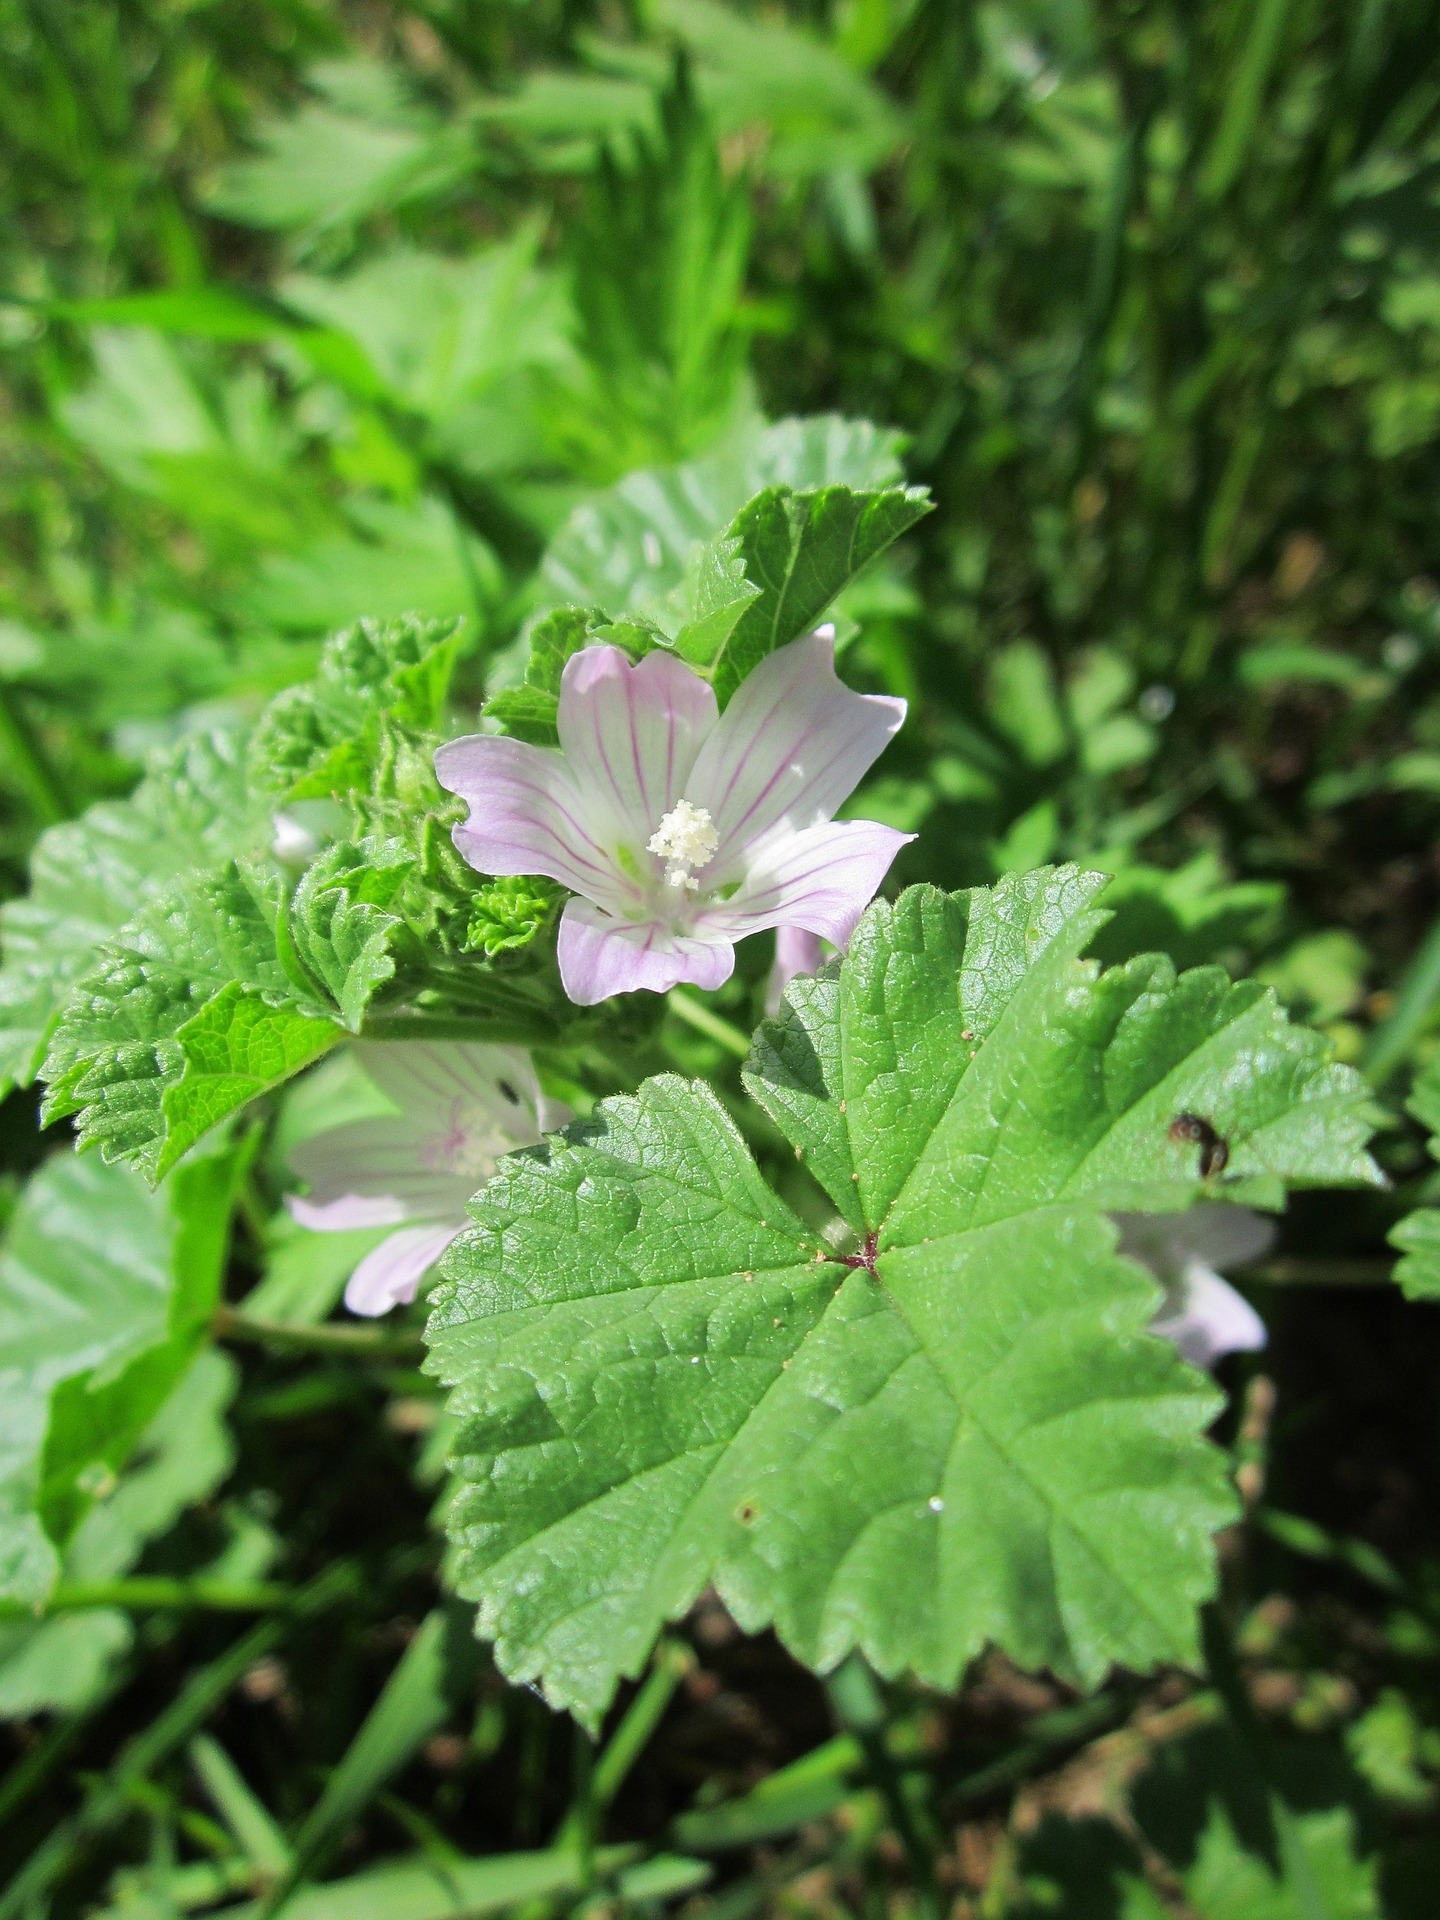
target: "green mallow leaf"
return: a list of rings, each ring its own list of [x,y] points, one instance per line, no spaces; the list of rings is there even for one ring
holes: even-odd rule
[[[743,507],[730,529],[748,581],[760,591],[744,610],[708,666],[722,708],[746,676],[766,655],[814,627],[843,588],[867,565],[931,510],[926,490],[902,487],[861,491],[846,487],[799,493],[786,488],[769,488]]]
[[[410,851],[399,841],[368,838],[356,844],[341,843],[328,848],[307,871],[297,888],[287,922],[295,952],[312,977],[318,980],[346,1028],[357,1032],[374,993],[395,975],[396,965],[392,947],[404,924],[390,909],[410,873]]]
[[[326,644],[315,678],[276,697],[258,721],[250,742],[249,771],[256,788],[277,798],[327,798],[369,788],[372,769],[381,751],[381,715],[393,726],[427,734],[440,726],[461,640],[460,622],[409,617],[387,622],[364,620],[332,637]]]
[[[263,1093],[284,1083],[325,1054],[342,1036],[334,1025],[286,1006],[272,1007],[259,995],[233,982],[215,995],[177,1033],[176,1040],[183,1062],[178,1076],[165,1085],[161,1100],[164,1141],[156,1162],[155,1178],[159,1178],[213,1127]]]
[[[1106,974],[1079,957],[1101,918],[1090,906],[1105,878],[1066,868],[951,897],[923,887],[868,910],[844,961],[790,987],[781,1017],[760,1030],[747,1083],[843,1216],[821,1236],[771,1191],[722,1105],[704,1085],[660,1076],[542,1148],[510,1158],[447,1257],[428,1332],[432,1366],[455,1390],[457,1490],[448,1517],[458,1581],[503,1669],[594,1724],[622,1676],[638,1674],[658,1630],[712,1582],[747,1631],[771,1623],[801,1660],[827,1670],[858,1645],[877,1667],[949,1687],[986,1644],[1089,1685],[1109,1667],[1196,1659],[1195,1610],[1213,1589],[1212,1535],[1234,1512],[1222,1455],[1200,1437],[1220,1404],[1212,1387],[1145,1331],[1159,1295],[1143,1270],[1116,1256],[1111,1208],[1176,1209],[1215,1189],[1277,1203],[1289,1183],[1373,1181],[1363,1084],[1260,991],[1151,957]],[[1203,1114],[1229,1143],[1224,1174],[1201,1181],[1195,1144],[1171,1136],[1175,1117]]]
[[[825,415],[785,419],[768,426],[752,417],[704,457],[678,466],[633,471],[614,487],[576,508],[553,539],[542,563],[539,585],[542,605],[596,606],[652,617],[683,584],[697,548],[725,534],[745,504],[766,488],[783,487],[804,493],[843,485],[861,492],[899,487],[903,477],[899,459],[900,436],[864,421]]]
[[[185,1509],[208,1497],[232,1469],[235,1449],[224,1416],[238,1384],[238,1370],[228,1356],[209,1347],[198,1354],[135,1444],[121,1473],[100,1499],[88,1507],[60,1556],[62,1577],[67,1583],[88,1584],[112,1580],[129,1572],[149,1542],[168,1533]],[[23,1718],[48,1710],[74,1711],[92,1702],[104,1687],[114,1663],[134,1642],[134,1625],[128,1615],[109,1607],[89,1607],[41,1619],[0,1619],[0,1720]]]
[[[362,1007],[383,960],[374,947],[377,931],[347,900],[326,899],[332,919],[341,914],[357,976],[332,997],[325,972],[318,979],[294,958],[297,931],[308,938],[311,927],[283,902],[275,878],[232,862],[215,874],[178,881],[102,947],[95,970],[75,989],[55,1032],[45,1066],[47,1120],[75,1113],[80,1146],[98,1145],[105,1160],[130,1162],[155,1181],[226,1112],[318,1057],[340,1036],[334,1021],[344,999]]]
[[[530,744],[554,747],[558,742],[558,698],[555,694],[526,684],[501,690],[485,704],[485,717],[497,723],[501,731]]]
[[[212,864],[256,841],[266,820],[247,793],[242,754],[234,737],[218,731],[193,737],[158,759],[130,798],[93,806],[83,817],[48,830],[34,848],[29,894],[0,908],[6,965],[0,973],[0,1090],[11,1083],[29,1084],[41,1066],[65,1002],[76,982],[94,965],[96,947],[127,922],[144,902],[183,873]]]
[[[1395,1269],[1395,1279],[1409,1298],[1440,1300],[1440,1208],[1419,1208],[1400,1221],[1389,1233],[1389,1242],[1404,1254]],[[1406,1108],[1430,1132],[1429,1150],[1432,1158],[1440,1159],[1440,1056],[1434,1057],[1416,1079]]]
[[[29,1181],[0,1252],[0,1597],[33,1605],[43,1601],[58,1572],[61,1554],[194,1360],[218,1296],[230,1211],[242,1157],[229,1153],[199,1158],[155,1195],[128,1171],[64,1152],[50,1161]]]
[[[694,551],[681,587],[672,597],[669,609],[673,623],[673,644],[676,652],[689,663],[702,670],[711,668],[726,646],[743,614],[762,589],[747,578],[739,536],[724,534]]]
[[[667,646],[713,681],[721,707],[765,655],[810,630],[853,579],[931,509],[926,490],[894,486],[863,489],[841,484],[803,491],[777,484],[754,494],[724,531],[685,543],[686,521],[670,528],[671,550],[647,527],[641,535],[641,553],[655,560],[655,566],[614,582],[612,605],[626,612],[615,619],[581,605],[555,608],[533,628],[524,687],[501,690],[487,706],[487,715],[518,736],[539,744],[553,744],[560,679],[566,659],[581,647],[602,642],[619,644],[638,657],[655,646]],[[604,589],[610,583],[604,570],[578,569],[555,574]]]

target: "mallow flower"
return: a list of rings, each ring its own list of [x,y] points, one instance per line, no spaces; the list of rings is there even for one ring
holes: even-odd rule
[[[1179,1214],[1116,1213],[1113,1217],[1121,1232],[1120,1251],[1150,1269],[1165,1288],[1165,1295],[1150,1330],[1170,1341],[1190,1364],[1210,1370],[1226,1353],[1259,1350],[1267,1344],[1266,1326],[1250,1304],[1222,1276],[1217,1267],[1249,1263],[1270,1248],[1276,1232],[1272,1221],[1248,1208],[1217,1202],[1202,1202]]]
[[[673,654],[658,648],[635,662],[618,646],[599,645],[574,653],[564,668],[558,706],[559,750],[494,736],[467,736],[443,746],[435,756],[439,782],[468,802],[469,818],[454,830],[455,845],[471,866],[489,875],[543,874],[573,890],[559,928],[558,956],[564,991],[580,1006],[636,989],[662,992],[682,982],[713,990],[730,977],[737,940],[767,929],[821,937],[842,948],[908,835],[871,821],[834,822],[833,816],[904,721],[904,701],[852,692],[835,676],[833,629],[822,628],[772,653],[747,676],[721,715],[711,685]]]
[[[397,1110],[394,1115],[356,1119],[314,1134],[291,1149],[290,1168],[309,1185],[307,1196],[289,1195],[286,1204],[300,1224],[321,1232],[394,1225],[396,1230],[363,1258],[348,1281],[344,1303],[354,1313],[373,1317],[414,1298],[421,1279],[467,1222],[466,1203],[492,1176],[501,1155],[535,1143],[571,1118],[569,1109],[542,1094],[530,1055],[522,1049],[477,1042],[356,1042],[355,1051],[366,1074]]]

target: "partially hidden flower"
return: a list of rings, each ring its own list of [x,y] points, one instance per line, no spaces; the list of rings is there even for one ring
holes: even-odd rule
[[[397,1229],[362,1259],[348,1282],[344,1302],[352,1312],[373,1317],[414,1298],[421,1279],[467,1222],[466,1202],[491,1178],[502,1154],[535,1143],[571,1118],[569,1109],[542,1094],[530,1056],[523,1049],[477,1043],[357,1042],[355,1051],[365,1072],[398,1112],[351,1121],[310,1136],[290,1151],[290,1166],[309,1185],[308,1195],[287,1197],[289,1210],[302,1225],[320,1232],[391,1226]]]
[[[1265,1252],[1274,1241],[1274,1222],[1250,1209],[1219,1202],[1200,1202],[1184,1213],[1169,1215],[1118,1213],[1113,1216],[1121,1231],[1120,1251],[1148,1267],[1165,1288],[1165,1297],[1151,1325],[1151,1331],[1169,1340],[1189,1363],[1209,1370],[1227,1353],[1262,1349],[1268,1340],[1265,1325],[1252,1306],[1220,1275],[1219,1266],[1246,1264]]]
[[[775,956],[767,982],[765,1001],[765,1013],[772,1017],[778,1012],[786,988],[794,978],[816,973],[823,962],[823,943],[818,936],[803,928],[783,927],[777,931]]]
[[[614,645],[582,649],[564,667],[558,709],[559,750],[494,736],[468,736],[443,746],[435,756],[438,780],[468,803],[469,818],[454,830],[455,845],[473,868],[490,875],[544,874],[572,890],[559,925],[558,957],[564,990],[580,1006],[636,989],[662,992],[684,981],[711,990],[730,977],[737,940],[770,928],[822,937],[843,948],[902,844],[913,837],[870,821],[834,822],[835,813],[904,721],[903,700],[853,693],[835,675],[833,632],[824,628],[775,651],[748,675],[721,716],[712,687],[674,655],[658,648],[636,662]]]

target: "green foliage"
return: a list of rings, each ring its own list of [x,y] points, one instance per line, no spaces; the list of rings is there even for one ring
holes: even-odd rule
[[[1087,904],[1104,880],[1070,871],[952,898],[917,889],[865,919],[842,966],[791,988],[781,1020],[761,1032],[746,1083],[844,1216],[849,1240],[816,1236],[763,1181],[724,1110],[703,1087],[663,1077],[605,1106],[543,1155],[521,1157],[475,1204],[476,1227],[451,1252],[429,1328],[433,1367],[456,1389],[458,1490],[447,1520],[459,1554],[456,1574],[504,1668],[589,1720],[709,1580],[749,1630],[771,1621],[800,1658],[829,1669],[857,1644],[878,1667],[950,1685],[986,1642],[1094,1685],[1109,1665],[1194,1659],[1194,1608],[1211,1583],[1209,1535],[1231,1511],[1216,1458],[1198,1442],[1215,1402],[1144,1328],[1157,1296],[1137,1270],[1115,1259],[1107,1208],[1179,1208],[1201,1191],[1192,1150],[1168,1138],[1176,1111],[1206,1111],[1230,1141],[1233,1191],[1278,1198],[1286,1183],[1372,1178],[1360,1083],[1257,993],[1153,959],[1101,976],[1076,958],[1097,924]],[[898,1559],[912,1570],[902,1594],[890,1576]]]
[[[811,629],[855,576],[930,510],[924,490],[895,488],[864,493],[840,486],[801,495],[784,488],[767,489],[743,508],[729,530],[748,582],[759,589],[757,597],[742,609],[732,627],[715,632],[704,664],[723,707],[748,672],[767,654]],[[700,634],[689,639],[687,657],[702,665]]]
[[[1098,934],[1090,950],[1107,965],[1147,950],[1165,951],[1181,968],[1254,952],[1274,929],[1284,903],[1284,887],[1277,882],[1227,880],[1214,853],[1204,852],[1172,871],[1139,864],[1121,866],[1105,891],[1102,902],[1112,918]]]
[[[541,877],[517,876],[498,879],[481,888],[473,897],[465,943],[466,951],[483,952],[487,958],[525,947],[538,936],[554,916],[559,902],[559,890]]]
[[[89,1490],[97,1496],[84,1510],[59,1555],[59,1577],[63,1583],[82,1587],[111,1581],[129,1572],[148,1544],[169,1533],[186,1509],[209,1497],[232,1469],[236,1451],[224,1417],[238,1386],[237,1370],[227,1357],[213,1350],[198,1353],[144,1429],[117,1475],[105,1460],[93,1464]],[[55,1709],[74,1713],[99,1697],[117,1660],[134,1645],[133,1621],[120,1609],[96,1604],[34,1622],[0,1618],[0,1719],[20,1718]],[[123,1428],[105,1437],[111,1454]]]
[[[562,415],[559,430],[608,444],[600,461],[584,452],[576,462],[622,472],[658,457],[681,458],[706,446],[731,422],[745,387],[746,340],[737,316],[750,241],[750,198],[743,178],[726,179],[708,127],[698,110],[683,64],[660,104],[658,138],[637,130],[628,158],[611,148],[603,152],[588,184],[586,206],[568,234],[577,339],[592,393],[577,392],[569,421]],[[633,271],[616,274],[615,261],[631,261]]]
[[[294,982],[277,949],[277,928],[289,931],[298,914],[284,905],[266,875],[232,862],[211,878],[177,882],[101,948],[97,965],[77,985],[56,1027],[45,1065],[47,1119],[76,1113],[79,1144],[99,1146],[105,1159],[134,1163],[155,1181],[226,1112],[220,1090],[237,1093],[268,1068],[289,1073],[319,1056],[336,1038],[324,999],[313,988],[302,1011],[294,1010]],[[364,1004],[377,959],[361,948],[355,992]]]
[[[1316,1910],[1337,1920],[1379,1920],[1375,1864],[1357,1857],[1353,1816],[1343,1807],[1294,1817],[1286,1822],[1280,1872],[1240,1842],[1222,1807],[1213,1807],[1193,1866],[1181,1877],[1187,1899],[1206,1920],[1307,1920]],[[1153,1895],[1147,1904],[1142,1896],[1136,1912],[1145,1917],[1154,1911]]]
[[[230,1209],[239,1163],[232,1152],[195,1161],[156,1196],[125,1170],[66,1155],[51,1160],[31,1182],[9,1227],[0,1261],[0,1307],[4,1316],[6,1435],[3,1518],[0,1527],[0,1598],[40,1604],[58,1576],[62,1554],[185,1375],[205,1337],[223,1272]]]
[[[598,607],[562,606],[543,616],[531,631],[524,685],[500,690],[485,710],[508,731],[541,744],[553,744],[560,675],[565,661],[578,647],[603,640],[638,654],[664,644],[713,682],[722,707],[758,660],[814,627],[850,583],[930,509],[925,491],[894,486],[861,490],[844,484],[803,491],[776,484],[756,493],[726,527],[711,528],[702,516],[724,495],[727,476],[718,464],[699,477],[677,468],[672,475],[632,476],[655,486],[620,488],[606,506],[581,510],[557,539],[546,562],[546,579],[624,607],[632,619],[608,617]],[[750,473],[770,465],[886,466],[889,454],[877,453],[874,433],[844,433],[846,423],[821,421],[799,436],[768,429],[745,466]],[[604,567],[590,567],[589,555],[604,541]],[[671,486],[684,509],[672,513]]]
[[[36,1207],[59,1192],[22,1097],[5,1114],[0,1216],[14,1213],[0,1330],[14,1563],[59,1585],[0,1623],[0,1714],[61,1712],[19,1731],[3,1758],[0,1915],[255,1913],[302,1854],[288,1913],[323,1918],[672,1902],[707,1869],[664,1845],[722,1850],[726,1910],[1430,1915],[1438,1736],[1424,1663],[1434,1658],[1434,1347],[1424,1306],[1307,1276],[1437,1293],[1435,799],[1440,790],[1436,2],[406,4],[366,18],[288,0],[0,0],[0,1084],[28,1081],[56,1046],[77,1111],[107,1149],[173,1167],[152,1206],[157,1287],[102,1294],[135,1239],[135,1180],[93,1159],[37,1252]],[[575,1254],[575,1298],[474,1318],[520,1359],[466,1389],[520,1424],[495,1479],[463,1496],[540,1529],[482,1578],[545,1569],[510,1601],[513,1649],[620,1502],[720,1451],[723,1427],[697,1431],[713,1351],[739,1325],[754,1378],[862,1444],[823,1451],[801,1421],[769,1458],[798,1525],[882,1496],[915,1465],[893,1389],[846,1401],[888,1319],[777,1358],[764,1281],[635,1287],[704,1250],[694,1190],[664,1188],[702,1114],[725,1184],[719,1219],[748,1197],[839,1283],[920,1292],[917,1252],[862,1254],[919,1123],[893,1089],[961,1068],[947,1115],[984,1091],[996,1035],[947,1050],[930,1036],[896,1059],[874,1052],[925,954],[799,983],[756,1057],[783,1063],[742,1097],[732,1059],[764,993],[759,940],[713,1003],[691,992],[582,1019],[561,998],[553,961],[559,889],[471,874],[449,838],[457,807],[429,766],[435,738],[469,726],[483,694],[490,725],[551,741],[563,661],[576,646],[661,644],[717,678],[826,590],[867,498],[925,482],[937,505],[828,606],[844,673],[909,702],[911,719],[849,811],[918,836],[896,881],[950,889],[1068,858],[1112,875],[1085,950],[1117,975],[1059,974],[1042,994],[1047,949],[994,991],[1041,1012],[952,1180],[928,1144],[904,1186],[940,1208],[984,1175],[981,1206],[1085,1127],[1094,1084],[1065,1037],[1124,1004],[1099,1081],[1115,1131],[1170,1104],[1136,1096],[1127,1046],[1146,1021],[1175,1024],[1233,1152],[1217,1182],[1276,1205],[1295,1172],[1353,1172],[1354,1084],[1212,966],[1271,985],[1416,1122],[1387,1129],[1389,1192],[1311,1195],[1279,1223],[1279,1244],[1255,1288],[1271,1345],[1221,1364],[1246,1497],[1262,1493],[1226,1569],[1244,1672],[1224,1698],[1172,1670],[1079,1698],[986,1658],[958,1701],[867,1677],[857,1661],[828,1695],[838,1730],[767,1638],[739,1648],[713,1594],[679,1629],[635,1699],[698,1658],[703,1671],[674,1696],[619,1827],[626,1847],[600,1845],[618,1774],[654,1728],[630,1710],[592,1768],[557,1753],[541,1706],[485,1669],[366,1729],[380,1699],[433,1674],[433,1626],[402,1656],[403,1622],[427,1617],[449,1564],[426,1514],[451,1419],[407,1369],[415,1324],[327,1324],[349,1271],[386,1231],[310,1234],[280,1202],[295,1128],[374,1112],[335,1048],[350,1032],[508,1037],[543,1047],[545,1084],[583,1113],[652,1076],[622,1125],[613,1106],[555,1151],[507,1171],[553,1213],[516,1216],[518,1243],[594,1232],[601,1256]],[[953,1338],[922,1323],[950,1368],[987,1361],[969,1339],[1033,1306],[991,1396],[1016,1423],[1099,1353],[1082,1387],[1098,1396],[1144,1351],[1142,1283],[1105,1252],[1091,1190],[1023,1205],[994,1230],[1009,1260]],[[805,1608],[807,1568],[772,1512],[697,1547],[684,1578],[644,1537],[603,1539],[603,1575],[554,1657],[574,1671],[586,1636],[633,1669],[635,1644],[606,1638],[625,1577],[691,1592],[706,1547],[760,1568],[751,1619]],[[1072,1564],[1009,1527],[1014,1474],[994,1472],[955,1558],[1010,1645],[1050,1646]],[[196,1142],[257,1097],[256,1132],[279,1110],[246,1187],[219,1326],[249,1343],[234,1442],[222,1418],[240,1371],[192,1343],[208,1318],[218,1254],[165,1240],[185,1202],[187,1232],[225,1215],[224,1177]],[[259,722],[275,693],[315,673],[321,635],[360,619],[466,616],[466,642],[363,644]],[[1171,1471],[1210,1398],[1125,1375],[1107,1436],[1182,1414],[1146,1455]],[[627,1306],[711,1286],[710,1346],[657,1351]],[[930,1594],[926,1562],[892,1554],[845,1633]],[[1170,1513],[1139,1536],[1132,1570],[1170,1554],[1162,1627],[1184,1638]],[[1249,1128],[1246,1060],[1308,1098]],[[960,1532],[964,1504],[934,1516],[907,1489],[868,1539],[907,1525]],[[1040,1213],[1079,1218],[1063,1267],[1026,1258]],[[322,1560],[337,1566],[323,1624],[279,1590]],[[1074,1343],[1050,1376],[1024,1369],[1069,1324],[1045,1288],[1075,1282]],[[1053,1422],[1043,1490],[1096,1466]],[[1105,1637],[1136,1646],[1120,1599],[1101,1634],[1072,1608],[1078,1669]],[[620,1477],[584,1515],[563,1506],[609,1445]],[[1192,1764],[1189,1726],[1244,1728],[1207,1773]],[[666,1068],[708,1077],[746,1147]],[[581,1359],[553,1359],[569,1316],[591,1316]],[[958,1633],[950,1599],[894,1627]],[[1037,1808],[1104,1807],[1108,1817],[1034,1824]],[[1087,1506],[1068,1500],[1053,1538],[1070,1541]]]
[[[367,619],[328,640],[314,679],[277,697],[251,735],[248,758],[250,779],[280,799],[347,797],[355,789],[366,791],[380,748],[382,716],[393,725],[424,734],[435,732],[442,720],[461,639],[460,624],[411,618],[384,623]]]
[[[309,75],[323,98],[307,103],[295,117],[271,122],[263,131],[260,153],[231,164],[210,193],[210,206],[227,217],[261,227],[299,230],[312,245],[370,215],[399,208],[418,195],[432,194],[462,174],[472,161],[464,129],[447,130],[399,85],[388,68],[360,59],[321,63]]]
[[[724,534],[746,503],[769,487],[807,494],[843,487],[859,493],[884,492],[899,485],[898,436],[861,421],[822,416],[774,423],[746,420],[703,458],[669,469],[631,473],[614,488],[577,508],[552,540],[540,567],[540,588],[545,604],[598,605],[617,613],[654,617],[685,584],[687,569],[696,564],[696,550]]]
[[[1395,1267],[1395,1279],[1409,1298],[1427,1300],[1440,1299],[1440,1208],[1424,1207],[1409,1214],[1391,1230],[1388,1241],[1404,1255]],[[1440,1159],[1440,1056],[1435,1056],[1415,1082],[1407,1107],[1428,1132],[1430,1157]]]
[[[6,966],[0,976],[0,1079],[28,1085],[43,1061],[70,990],[92,963],[96,946],[119,930],[142,902],[197,866],[207,866],[249,841],[257,826],[239,755],[230,737],[216,733],[196,737],[161,759],[128,801],[98,804],[79,820],[50,829],[34,851],[30,894],[0,909]]]

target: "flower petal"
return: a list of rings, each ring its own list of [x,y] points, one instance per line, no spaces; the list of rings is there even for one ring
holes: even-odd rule
[[[1169,1217],[1177,1246],[1215,1269],[1246,1264],[1268,1251],[1278,1233],[1275,1220],[1250,1208],[1231,1203],[1202,1201],[1179,1215]]]
[[[439,1258],[463,1227],[464,1221],[404,1228],[389,1236],[359,1263],[347,1284],[344,1297],[346,1308],[358,1315],[373,1317],[414,1299],[422,1276]]]
[[[600,646],[581,649],[567,660],[562,677],[558,715],[559,739],[577,791],[584,796],[587,817],[605,842],[630,844],[637,855],[682,794],[701,746],[717,724],[718,710],[712,687],[675,656],[657,648],[635,662],[620,647]]]
[[[901,847],[915,837],[870,821],[819,824],[803,832],[778,832],[758,850],[739,890],[725,904],[700,910],[696,931],[708,930],[732,941],[773,926],[802,928],[843,948]]]
[[[903,700],[858,694],[842,684],[834,672],[833,632],[814,632],[772,653],[745,678],[698,756],[686,790],[689,800],[710,810],[721,840],[706,877],[708,882],[729,876],[737,867],[742,853],[783,820],[800,830],[831,818],[903,723],[907,706]]]
[[[822,963],[822,943],[820,937],[803,928],[782,925],[777,931],[775,956],[766,986],[765,1007],[766,1015],[773,1016],[779,1009],[786,986],[797,976],[815,974]]]
[[[435,769],[440,784],[468,802],[469,818],[453,830],[454,844],[472,868],[490,875],[543,874],[576,891],[621,909],[639,897],[638,886],[627,879],[584,822],[594,819],[594,809],[582,801],[561,753],[504,737],[472,735],[447,743],[435,752]]]
[[[1262,1350],[1268,1339],[1265,1324],[1253,1307],[1227,1282],[1197,1258],[1188,1263],[1182,1284],[1182,1296],[1178,1311],[1163,1312],[1150,1324],[1152,1332],[1170,1341],[1191,1365],[1208,1369],[1229,1352]]]
[[[530,1055],[524,1048],[458,1041],[358,1042],[354,1050],[365,1073],[408,1118],[423,1127],[439,1126],[457,1102],[467,1109],[484,1113],[515,1146],[535,1144],[542,1134],[537,1115],[543,1099]]]
[[[620,993],[638,990],[664,992],[683,981],[710,990],[724,983],[734,969],[734,950],[729,938],[711,934],[678,935],[654,922],[619,921],[584,900],[571,899],[562,915],[557,946],[562,983],[569,998],[578,1005],[592,1005]]]
[[[1120,1211],[1111,1216],[1121,1231],[1119,1252],[1144,1264],[1171,1290],[1181,1286],[1193,1259],[1215,1269],[1251,1261],[1270,1248],[1277,1230],[1272,1219],[1251,1209],[1226,1202],[1201,1201],[1182,1213],[1158,1215]]]
[[[465,1203],[479,1182],[448,1171],[443,1164],[428,1164],[425,1155],[426,1134],[409,1118],[375,1117],[328,1129],[299,1142],[289,1153],[290,1168],[310,1187],[306,1207],[321,1210],[342,1199],[385,1200],[400,1210],[386,1219],[431,1219],[463,1215]],[[444,1116],[438,1116],[431,1135],[441,1132]],[[364,1224],[383,1224],[378,1217]]]
[[[301,1195],[291,1194],[285,1196],[285,1203],[293,1218],[310,1231],[335,1232],[398,1224],[410,1217],[402,1202],[390,1196],[372,1196],[350,1193],[322,1203],[316,1203]]]

